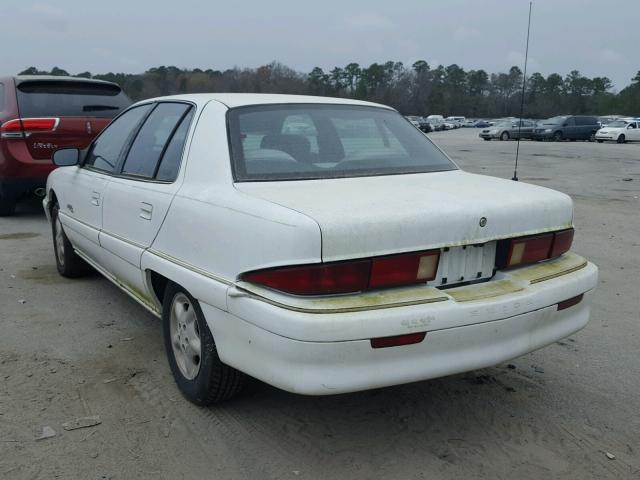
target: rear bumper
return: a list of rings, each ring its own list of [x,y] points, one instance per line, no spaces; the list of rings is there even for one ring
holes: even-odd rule
[[[425,380],[491,366],[517,357],[550,344],[583,328],[589,320],[591,294],[587,294],[579,305],[560,311],[553,306],[500,320],[453,328],[429,331],[421,343],[399,347],[373,349],[368,339],[339,342],[305,342],[280,336],[226,313],[218,318],[212,329],[221,359],[236,368],[279,388],[296,393],[311,395],[324,395],[351,392]],[[204,310],[208,319],[211,314],[210,307]]]
[[[241,285],[228,288],[227,313],[202,302],[203,311],[216,340],[219,355],[224,362],[261,380],[288,391],[315,395],[348,392],[428,379],[493,365],[548,345],[583,328],[589,317],[590,292],[597,284],[597,267],[570,253],[555,260],[507,272],[500,272],[489,282],[446,290],[424,287],[380,294],[338,297],[313,301],[281,298],[277,296],[263,297],[261,291],[248,291]],[[414,332],[427,332],[426,339],[419,344],[373,350],[370,338],[400,335]],[[584,293],[583,301],[574,306],[558,312],[557,303]]]

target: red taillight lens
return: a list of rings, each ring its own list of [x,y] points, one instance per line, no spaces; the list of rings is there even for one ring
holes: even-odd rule
[[[563,254],[570,250],[572,243],[574,235],[574,229],[572,228],[563,231],[555,232],[553,246],[551,251],[550,258],[554,258]]]
[[[541,235],[524,237],[512,240],[507,261],[507,267],[536,262],[549,258],[549,255],[553,241],[553,234],[545,234]]]
[[[379,348],[383,348],[406,345],[416,344],[422,342],[426,336],[426,332],[415,333],[395,336],[386,337],[382,337],[370,339],[371,346],[375,349]]]
[[[561,231],[537,235],[522,237],[501,241],[498,246],[498,251],[496,263],[497,268],[504,268],[533,263],[548,259],[557,257],[567,252],[570,248],[573,240],[574,231],[572,228]]]
[[[419,253],[396,255],[385,257],[372,258],[372,263],[369,287],[374,288],[387,287],[427,282],[434,279],[436,275],[440,251],[436,250]]]
[[[361,261],[279,268],[246,273],[242,276],[243,280],[286,292],[301,295],[314,295],[348,293],[365,290],[368,284],[371,264],[369,260]]]
[[[241,276],[242,280],[285,292],[300,295],[314,295],[351,293],[371,289],[424,283],[435,278],[437,270],[440,250],[433,250],[422,252],[396,255],[351,261],[277,268],[247,272]]]
[[[36,132],[45,132],[55,130],[59,122],[59,118],[25,118],[23,119],[16,119],[5,122],[0,128],[0,132],[4,138],[15,138],[29,135]]]

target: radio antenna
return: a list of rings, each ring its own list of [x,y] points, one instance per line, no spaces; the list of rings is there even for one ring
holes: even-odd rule
[[[514,181],[518,181],[517,170],[518,165],[519,149],[521,137],[521,131],[525,97],[525,89],[526,85],[528,56],[529,42],[531,18],[532,4],[530,0],[529,9],[528,24],[525,57],[523,78],[522,87],[521,97],[520,114],[518,120],[518,130],[517,147],[516,151],[514,173],[512,179]]]

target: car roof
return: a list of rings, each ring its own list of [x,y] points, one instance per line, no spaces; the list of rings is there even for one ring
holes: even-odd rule
[[[117,85],[115,83],[103,80],[89,78],[79,77],[65,76],[43,75],[18,75],[14,77],[16,85],[24,82],[33,81],[67,81],[97,83],[102,84]]]
[[[340,98],[314,96],[296,95],[274,94],[236,93],[200,93],[198,94],[189,94],[158,97],[144,100],[137,103],[142,103],[151,101],[172,100],[190,101],[199,105],[203,105],[211,101],[217,101],[231,108],[255,105],[282,104],[327,104],[368,106],[395,110],[388,106],[371,102]]]

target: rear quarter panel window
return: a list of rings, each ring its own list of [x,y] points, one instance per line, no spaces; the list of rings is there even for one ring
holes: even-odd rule
[[[194,109],[192,108],[184,117],[178,127],[175,131],[165,151],[156,175],[156,180],[170,182],[174,181],[177,177],[181,161],[183,155],[184,147],[191,120],[193,116]]]

